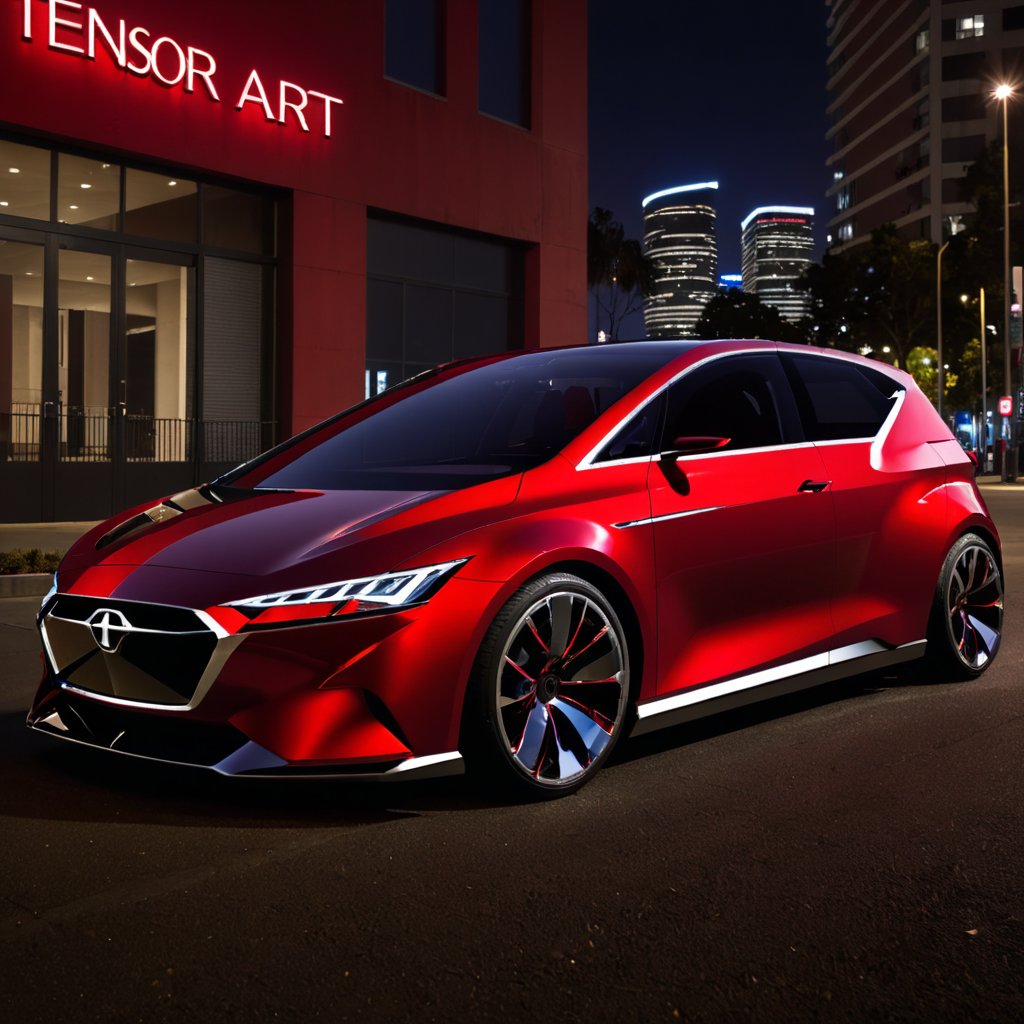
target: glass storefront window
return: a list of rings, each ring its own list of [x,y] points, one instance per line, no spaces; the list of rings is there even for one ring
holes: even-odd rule
[[[60,407],[60,431],[59,448],[61,461],[84,462],[100,462],[110,460],[110,440],[111,284],[111,259],[107,255],[62,250],[59,255],[58,315],[59,321],[58,360]]]
[[[110,231],[117,230],[120,205],[120,165],[99,161],[60,152],[58,160],[58,187],[57,218],[59,222]]]
[[[270,256],[274,255],[274,202],[258,195],[213,185],[205,185],[202,192],[203,214],[203,241],[208,246]]]
[[[191,415],[191,387],[193,375],[188,317],[188,269],[183,266],[129,259],[126,264],[126,298],[125,377],[123,395],[126,422],[125,453],[129,461],[186,462],[192,458],[191,439],[188,420]]]
[[[128,168],[126,172],[125,220],[124,229],[127,234],[135,235],[175,242],[194,244],[197,240],[197,186],[195,182],[163,174],[152,173]]]
[[[43,220],[48,220],[50,216],[50,179],[51,151],[0,140],[0,215],[15,216]]]
[[[0,240],[0,461],[38,461],[40,453],[40,427],[43,338],[43,286],[44,258],[42,246]]]

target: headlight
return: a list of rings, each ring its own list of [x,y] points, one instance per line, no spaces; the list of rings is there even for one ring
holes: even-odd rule
[[[451,575],[469,559],[461,559],[431,566],[324,584],[318,586],[257,596],[227,603],[227,607],[249,610],[253,625],[267,625],[302,620],[343,617],[350,615],[393,611],[423,603],[430,598]]]

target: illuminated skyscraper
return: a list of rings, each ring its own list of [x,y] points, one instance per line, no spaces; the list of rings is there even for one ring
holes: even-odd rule
[[[742,222],[742,274],[744,292],[756,295],[763,304],[775,307],[786,321],[796,322],[810,313],[810,295],[795,288],[796,282],[813,260],[813,207],[771,206],[754,209]]]
[[[716,212],[712,203],[717,181],[668,188],[651,194],[643,200],[644,218],[643,250],[653,263],[653,286],[645,302],[644,315],[646,333],[650,338],[693,337],[694,327],[708,301],[715,295],[718,283],[718,260],[715,230]]]

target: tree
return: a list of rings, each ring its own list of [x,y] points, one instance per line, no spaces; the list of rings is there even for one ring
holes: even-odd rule
[[[639,241],[626,238],[622,224],[614,219],[610,211],[596,206],[590,217],[588,224],[588,287],[594,300],[595,318],[598,328],[605,330],[610,340],[617,340],[619,331],[624,319],[642,308],[644,297],[649,293],[652,280],[651,262],[643,253]]]
[[[781,341],[801,342],[806,340],[805,334],[795,325],[784,319],[776,308],[766,305],[755,295],[746,293],[736,288],[731,288],[727,291],[721,291],[709,301],[695,327],[695,336],[702,338],[757,338]]]
[[[869,349],[879,354],[887,348],[897,366],[905,367],[910,350],[916,346],[935,343],[935,248],[925,240],[906,240],[891,223],[872,231],[870,242],[849,252],[827,255],[820,267],[809,268],[802,285],[811,292],[813,325],[810,336],[818,343],[853,351]]]

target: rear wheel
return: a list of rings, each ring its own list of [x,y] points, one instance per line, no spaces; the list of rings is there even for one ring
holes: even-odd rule
[[[629,660],[624,630],[611,604],[597,588],[581,578],[565,573],[551,573],[528,583],[511,598],[495,618],[482,645],[474,672],[475,706],[468,722],[467,753],[481,773],[485,771],[520,793],[553,797],[574,791],[591,778],[610,753],[622,731],[629,695]]]
[[[934,667],[947,679],[965,680],[977,677],[992,663],[1000,645],[1003,615],[1003,583],[997,560],[990,546],[978,535],[970,533],[960,538],[949,551],[942,568],[935,595],[928,637],[928,657]]]

